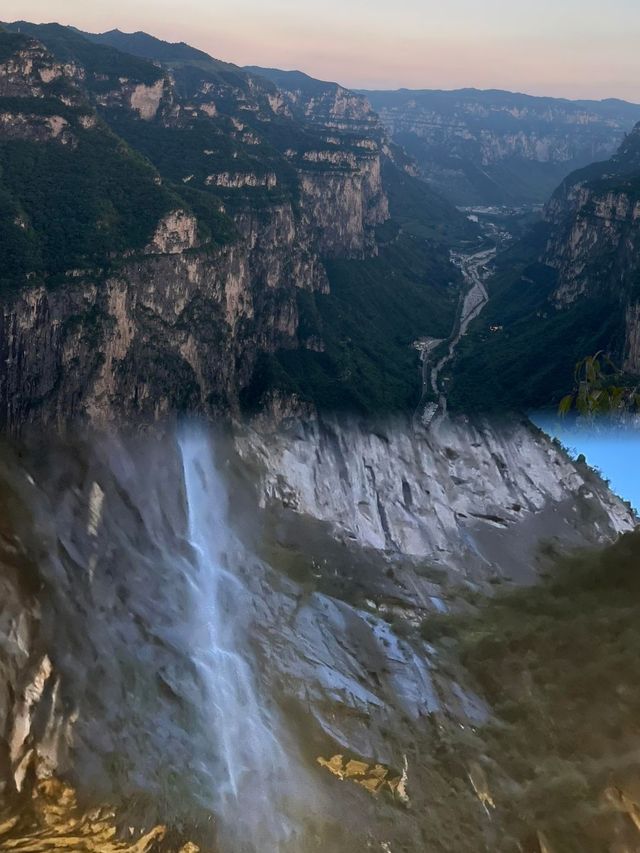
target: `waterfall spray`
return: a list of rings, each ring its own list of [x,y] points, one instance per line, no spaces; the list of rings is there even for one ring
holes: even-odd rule
[[[282,850],[287,828],[278,816],[278,793],[285,768],[285,759],[274,728],[274,721],[261,699],[252,665],[253,658],[248,641],[248,614],[251,608],[250,595],[237,572],[241,550],[229,527],[227,489],[214,461],[213,449],[205,432],[192,429],[182,433],[179,442],[183,468],[188,520],[188,534],[193,551],[194,619],[193,629],[194,643],[193,655],[203,675],[207,706],[205,714],[219,763],[215,774],[217,785],[215,810],[219,819],[219,837],[224,851],[251,853]]]

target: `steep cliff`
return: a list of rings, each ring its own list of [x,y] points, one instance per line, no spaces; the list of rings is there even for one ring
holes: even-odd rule
[[[614,158],[606,164],[600,164],[573,175],[562,185],[549,204],[546,215],[552,230],[544,255],[544,261],[558,272],[558,279],[553,298],[558,306],[569,306],[584,298],[589,299],[605,293],[610,298],[613,312],[624,315],[624,327],[619,320],[613,353],[626,370],[632,373],[640,372],[640,352],[638,348],[638,286],[640,271],[640,124],[627,138]]]
[[[275,400],[295,398],[304,405],[385,409],[412,407],[416,393],[414,340],[425,333],[440,334],[452,324],[460,279],[447,254],[451,242],[477,237],[462,215],[404,171],[405,160],[388,149],[380,123],[362,98],[337,87],[319,96],[294,95],[262,77],[144,35],[117,37],[118,45],[145,56],[124,53],[102,39],[60,26],[19,23],[2,35],[5,58],[0,73],[5,108],[1,120],[3,264],[2,419],[9,427],[79,416],[99,420],[131,414],[152,418],[172,409],[211,412],[273,405]]]
[[[602,350],[633,379],[640,366],[638,350],[638,270],[640,223],[639,188],[640,162],[640,127],[634,128],[613,158],[573,173],[562,183],[546,207],[543,223],[497,260],[496,274],[490,283],[490,304],[461,349],[454,375],[453,398],[461,405],[510,407],[554,405],[572,389],[575,363]],[[482,381],[492,378],[492,393],[481,400],[477,389]]]
[[[247,453],[255,465],[264,467],[263,488],[266,500],[282,501],[288,508],[333,525],[340,537],[364,547],[428,560],[433,567],[457,568],[469,577],[486,575],[489,568],[509,564],[510,574],[529,578],[540,537],[551,538],[559,534],[565,543],[585,541],[585,529],[595,544],[629,528],[630,512],[598,485],[598,478],[585,466],[581,471],[537,430],[526,423],[439,420],[426,431],[401,419],[373,426],[363,422],[327,419],[307,424],[295,423],[285,432],[271,431],[247,433]]]
[[[426,91],[365,92],[393,139],[414,156],[424,177],[436,188],[458,205],[544,203],[563,178],[576,169],[611,155],[640,116],[640,106],[616,100],[580,101],[536,97],[506,92],[466,89],[455,91]]]
[[[631,528],[636,520],[599,479],[526,425],[450,422],[427,434],[400,420],[368,429],[356,421],[332,419],[319,423],[291,423],[279,432],[259,421],[244,425],[199,446],[198,463],[204,485],[212,452],[228,497],[206,494],[236,593],[242,590],[240,649],[253,667],[263,707],[287,760],[265,790],[251,792],[251,772],[243,777],[255,810],[265,795],[273,817],[287,829],[289,842],[278,849],[448,851],[509,850],[540,830],[545,836],[559,819],[580,842],[590,841],[578,813],[562,811],[576,790],[567,768],[582,759],[581,753],[544,769],[552,794],[543,799],[527,786],[526,776],[538,773],[534,744],[510,750],[508,738],[527,737],[501,704],[481,666],[501,639],[480,648],[470,674],[447,645],[434,640],[447,618],[486,618],[482,598],[549,572],[553,555],[579,542],[602,543]],[[175,433],[170,429],[129,438],[94,435],[3,450],[0,493],[9,498],[3,518],[0,677],[3,806],[0,841],[70,844],[80,820],[75,850],[86,850],[100,837],[115,844],[117,827],[123,850],[177,850],[190,839],[205,853],[215,850],[216,827],[224,824],[224,742],[211,726],[210,701],[219,701],[205,623],[216,602],[202,600],[203,572],[187,521],[188,492]],[[614,807],[598,811],[598,825],[612,839],[627,817]],[[615,761],[615,742],[606,739],[601,760]],[[583,797],[592,810],[608,782]],[[78,789],[54,800],[60,780]],[[519,689],[507,672],[504,689]],[[530,700],[547,701],[544,686]]]
[[[331,233],[338,221],[353,217],[370,225],[380,225],[389,218],[388,198],[381,191],[381,154],[387,151],[385,133],[377,117],[364,98],[336,84],[322,82],[297,72],[280,72],[276,70],[251,67],[244,70],[271,80],[283,95],[285,107],[308,131],[321,137],[323,150],[290,151],[289,155],[301,174],[303,199],[309,204],[311,220],[318,223],[329,239],[325,251],[331,247]],[[357,169],[357,177],[338,209],[327,206],[325,200],[336,196],[333,188],[336,178],[322,173],[332,166],[339,173]],[[343,139],[343,151],[337,151],[334,147]]]

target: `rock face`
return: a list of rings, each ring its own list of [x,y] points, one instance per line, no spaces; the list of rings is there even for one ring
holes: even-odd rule
[[[610,156],[640,116],[640,107],[620,101],[597,102],[539,98],[499,91],[462,90],[449,92],[404,90],[396,92],[365,92],[393,139],[414,155],[425,178],[458,204],[520,204],[545,201],[565,175],[586,164]]]
[[[374,250],[371,227],[382,223],[389,218],[389,208],[381,178],[381,154],[386,148],[385,134],[369,103],[362,97],[336,84],[318,81],[300,72],[284,72],[251,66],[245,70],[270,80],[279,88],[287,111],[311,132],[321,135],[323,147],[317,150],[288,151],[289,157],[300,171],[303,197],[308,207],[309,222],[318,224],[323,231],[322,252],[331,256],[339,246],[342,252],[354,256]],[[349,141],[340,146],[341,139]]]
[[[510,574],[530,571],[539,538],[559,535],[566,541],[582,542],[588,527],[596,544],[635,526],[632,514],[602,486],[587,467],[580,470],[539,432],[523,422],[511,424],[441,420],[427,430],[399,420],[376,426],[326,419],[306,425],[300,422],[285,433],[272,432],[248,434],[245,454],[263,468],[263,502],[282,501],[288,508],[333,525],[341,538],[365,548],[393,552],[472,573],[486,574],[488,567],[509,564]]]
[[[160,224],[147,256],[125,265],[116,274],[100,281],[71,276],[63,288],[52,291],[42,286],[25,288],[14,301],[3,306],[2,348],[7,359],[2,391],[5,423],[13,428],[29,423],[57,423],[83,416],[98,421],[117,419],[125,412],[153,419],[176,409],[225,411],[237,406],[237,391],[248,383],[259,352],[295,344],[298,318],[294,295],[298,287],[323,289],[326,279],[320,261],[296,243],[290,207],[274,208],[269,222],[242,221],[246,228],[242,243],[194,255],[187,251],[193,239],[192,219],[179,211]]]
[[[596,477],[578,469],[553,445],[524,426],[445,424],[428,436],[400,422],[368,430],[359,423],[333,421],[275,432],[264,423],[240,426],[214,444],[217,463],[229,486],[231,538],[224,558],[247,594],[247,636],[238,640],[255,669],[265,710],[287,756],[289,770],[269,793],[293,807],[281,814],[292,826],[292,852],[314,837],[339,852],[384,841],[393,849],[422,850],[445,832],[461,852],[491,845],[493,829],[477,799],[490,804],[491,794],[482,766],[451,769],[459,783],[454,810],[434,806],[452,783],[433,758],[456,731],[473,730],[491,718],[491,710],[462,673],[444,667],[437,651],[414,630],[423,620],[461,606],[461,588],[485,590],[498,578],[531,579],[537,568],[534,541],[543,522],[560,549],[574,544],[580,535],[601,542],[632,526],[635,520]],[[203,697],[211,693],[204,659],[199,659],[195,563],[187,540],[185,495],[175,434],[170,430],[129,439],[95,436],[23,451],[20,462],[5,450],[1,491],[12,496],[3,536],[0,683],[3,757],[0,773],[8,803],[56,776],[70,777],[84,801],[115,802],[119,824],[143,835],[164,823],[174,839],[179,826],[208,853],[213,847],[208,811],[218,802],[217,749]],[[455,828],[459,813],[467,815],[466,838]],[[572,489],[579,496],[573,507],[567,498]]]
[[[614,352],[626,370],[636,374],[640,364],[640,352],[638,348],[638,309],[637,282],[640,266],[640,124],[625,141],[616,155],[608,162],[574,174],[556,192],[547,209],[546,217],[551,226],[550,237],[542,260],[557,271],[559,278],[552,298],[560,308],[569,308],[578,301],[596,298],[606,294],[619,317]]]
[[[615,178],[612,174],[600,180],[587,172],[577,174],[563,184],[555,194],[546,210],[546,218],[551,226],[551,234],[543,259],[550,266],[558,270],[558,281],[553,298],[561,305],[569,305],[581,296],[609,287],[611,282],[618,278],[620,290],[625,290],[625,278],[633,277],[638,255],[637,241],[640,230],[640,201],[636,194],[633,175],[618,174],[619,186],[614,188]],[[627,140],[623,151],[608,166],[615,171],[621,157],[632,148],[640,149],[640,125]]]

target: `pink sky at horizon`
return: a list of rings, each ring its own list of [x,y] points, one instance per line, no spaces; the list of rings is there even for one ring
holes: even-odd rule
[[[611,0],[605,5],[599,0],[538,0],[537,4],[513,0],[450,0],[446,3],[432,0],[348,0],[245,0],[180,0],[146,0],[88,3],[82,0],[3,0],[1,17],[6,20],[54,21],[97,32],[117,27],[126,31],[142,30],[171,41],[185,41],[221,59],[237,63],[300,69],[318,78],[335,80],[352,88],[499,88],[536,94],[576,98],[620,97],[640,103],[640,4],[637,0]]]

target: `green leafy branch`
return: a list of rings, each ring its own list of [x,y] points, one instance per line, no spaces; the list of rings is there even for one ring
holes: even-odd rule
[[[559,414],[564,417],[574,410],[582,416],[590,418],[600,415],[623,415],[640,409],[640,397],[637,386],[631,387],[620,383],[624,377],[623,373],[604,352],[600,351],[594,355],[586,357],[577,363],[575,371],[575,385],[573,391],[562,399],[559,405]]]

